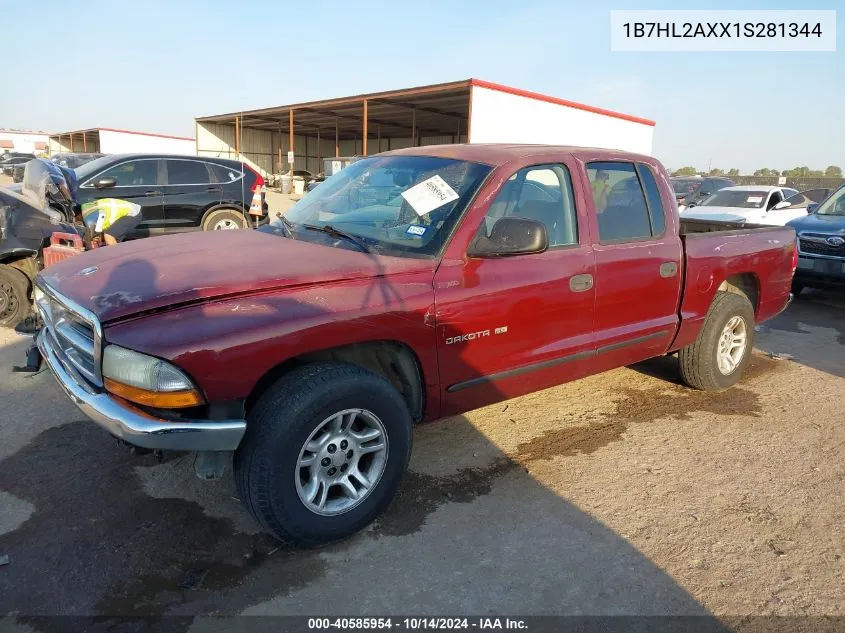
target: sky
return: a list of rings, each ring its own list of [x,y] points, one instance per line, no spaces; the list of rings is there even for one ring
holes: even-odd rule
[[[653,153],[669,167],[738,168],[745,174],[762,167],[782,169],[805,165],[817,170],[832,164],[845,167],[845,51],[810,53],[646,53],[610,52],[610,9],[713,9],[714,5],[654,0],[603,2],[464,0],[414,2],[241,0],[116,2],[112,1],[0,0],[5,49],[16,54],[3,60],[0,82],[0,127],[60,132],[91,127],[113,127],[193,137],[195,117],[199,116],[465,79],[473,77],[656,120]],[[716,9],[835,9],[840,0],[814,2],[812,7],[774,0],[715,4]],[[837,13],[837,32],[844,33],[845,9]]]

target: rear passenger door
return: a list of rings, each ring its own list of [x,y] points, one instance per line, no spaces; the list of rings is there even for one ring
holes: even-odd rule
[[[663,353],[673,338],[679,321],[678,310],[683,272],[683,253],[680,238],[667,228],[666,210],[656,180],[659,176],[649,165],[615,161],[586,163],[587,173],[592,189],[595,213],[591,215],[595,262],[596,338],[597,348],[596,371],[636,362]]]
[[[208,163],[196,159],[165,159],[167,181],[164,190],[165,219],[168,231],[182,231],[200,228],[203,216],[207,209],[219,203],[222,190],[220,184],[213,179]]]

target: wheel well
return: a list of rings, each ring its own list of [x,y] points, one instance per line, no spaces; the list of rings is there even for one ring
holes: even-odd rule
[[[759,298],[759,281],[753,273],[743,273],[730,276],[719,286],[718,291],[725,291],[746,296],[751,303],[756,315],[757,311]]]
[[[245,402],[246,413],[250,410],[261,394],[276,382],[281,376],[295,368],[308,363],[322,361],[346,362],[365,368],[386,378],[399,392],[403,397],[414,421],[422,420],[424,412],[424,392],[421,366],[414,352],[404,344],[394,341],[371,341],[311,352],[289,359],[273,368],[260,379]]]
[[[19,270],[24,273],[31,282],[34,280],[38,272],[38,264],[35,255],[11,255],[6,257],[0,256],[0,265],[5,265]]]

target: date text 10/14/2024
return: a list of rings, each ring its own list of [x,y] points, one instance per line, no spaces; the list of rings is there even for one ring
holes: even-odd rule
[[[432,630],[527,630],[528,626],[524,620],[516,618],[483,617],[473,618],[413,617],[392,618],[351,618],[308,618],[308,630],[341,631],[387,630],[403,631]]]

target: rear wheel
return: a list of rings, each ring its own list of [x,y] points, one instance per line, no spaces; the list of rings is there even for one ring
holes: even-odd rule
[[[349,536],[370,524],[390,503],[400,483],[410,457],[411,441],[411,418],[405,402],[393,386],[384,378],[356,366],[342,363],[316,363],[299,368],[284,376],[260,398],[248,416],[247,434],[234,455],[235,480],[241,500],[265,530],[282,540],[303,547],[317,546]]]
[[[0,265],[0,326],[13,328],[29,314],[31,309],[30,300],[30,282],[26,275],[18,269],[4,265]]]
[[[219,209],[208,214],[203,223],[203,230],[207,231],[216,230],[234,230],[247,228],[247,222],[243,213],[234,209]]]
[[[695,342],[679,351],[679,357],[682,379],[689,386],[697,389],[717,391],[725,389],[735,384],[739,379],[745,366],[750,359],[753,342],[755,320],[753,306],[745,295],[727,292],[718,292],[712,303],[702,328]]]

